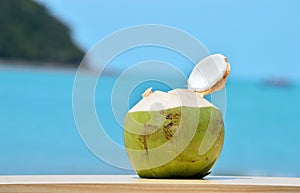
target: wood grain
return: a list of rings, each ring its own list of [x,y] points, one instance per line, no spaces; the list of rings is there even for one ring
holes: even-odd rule
[[[232,192],[300,192],[300,178],[284,178],[260,177],[220,176],[212,176],[208,177],[203,180],[193,179],[186,180],[180,179],[142,179],[136,176],[120,175],[90,175],[80,176],[82,175],[68,176],[61,175],[59,176],[0,176],[0,193],[33,193],[42,192],[65,193],[76,193],[113,192],[130,192],[134,193],[139,192],[154,192],[158,193],[181,192],[218,192],[216,193]]]

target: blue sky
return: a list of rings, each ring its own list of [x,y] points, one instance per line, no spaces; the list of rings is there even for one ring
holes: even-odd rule
[[[51,12],[71,27],[74,39],[83,49],[87,51],[99,41],[111,33],[117,30],[135,25],[146,24],[158,24],[169,25],[185,31],[191,34],[201,41],[208,49],[212,53],[222,53],[228,57],[232,65],[232,76],[236,78],[259,79],[263,78],[276,77],[288,78],[294,80],[300,80],[300,64],[298,54],[300,50],[300,1],[294,0],[189,0],[182,1],[168,0],[161,1],[157,0],[112,0],[108,1],[86,0],[37,0],[49,8]]]

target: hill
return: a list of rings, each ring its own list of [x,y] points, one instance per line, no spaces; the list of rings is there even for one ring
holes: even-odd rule
[[[68,27],[51,15],[45,7],[31,0],[0,0],[0,58],[7,60],[43,61],[43,62],[71,64],[79,64],[84,55],[83,51],[72,41],[70,29]]]

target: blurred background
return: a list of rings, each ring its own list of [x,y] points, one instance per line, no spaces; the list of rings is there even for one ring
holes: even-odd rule
[[[300,29],[300,1],[294,0],[208,0],[164,1],[116,0],[106,1],[84,0],[0,0],[0,175],[23,174],[133,174],[134,171],[121,169],[110,165],[99,159],[85,146],[76,128],[72,110],[72,90],[76,70],[87,51],[108,35],[120,29],[136,25],[149,24],[169,25],[187,32],[202,42],[211,53],[224,53],[232,65],[232,70],[226,87],[227,99],[227,109],[225,119],[225,142],[221,156],[213,169],[213,174],[228,175],[300,176],[300,139],[300,127],[298,121],[300,114],[300,65],[299,61]],[[116,80],[116,75],[137,62],[152,59],[167,61],[189,75],[194,64],[176,53],[162,48],[146,47],[130,50],[113,60],[101,81],[102,87],[96,91],[96,106],[98,115],[111,138],[119,144],[123,144],[122,126],[115,123],[108,95]],[[141,94],[144,88],[154,84],[154,89],[169,90],[168,86],[158,83],[148,82],[136,89],[130,100],[131,106],[139,100],[136,96]],[[86,64],[87,76],[93,76],[93,67]],[[127,159],[116,155],[116,159]],[[105,152],[107,147],[102,147]]]

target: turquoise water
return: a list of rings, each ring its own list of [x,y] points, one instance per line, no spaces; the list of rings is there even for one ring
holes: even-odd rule
[[[132,170],[120,169],[109,165],[99,159],[86,147],[77,131],[72,110],[72,90],[74,78],[74,72],[67,72],[10,69],[6,68],[0,71],[0,174],[133,174]],[[225,120],[226,127],[225,144],[220,158],[213,169],[213,174],[218,174],[300,176],[300,150],[300,128],[299,124],[300,112],[300,86],[295,84],[288,88],[282,88],[268,87],[257,82],[229,80],[226,88],[227,96],[227,108]],[[109,91],[116,79],[112,77],[102,77],[100,81],[104,87],[96,92],[96,107],[99,118],[107,132],[113,140],[120,144],[123,144],[122,128],[115,121],[109,104],[105,97],[109,97]],[[133,94],[129,100],[131,106],[140,98]],[[152,84],[149,82],[133,91],[137,93]],[[155,83],[156,87],[166,90],[170,87],[163,84]],[[116,155],[116,159],[128,159]],[[103,147],[103,151],[108,151],[107,147]]]

